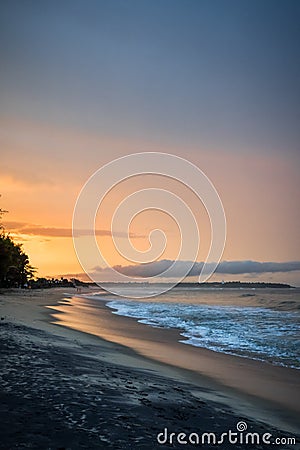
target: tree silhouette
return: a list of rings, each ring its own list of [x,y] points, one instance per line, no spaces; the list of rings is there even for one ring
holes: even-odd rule
[[[0,287],[24,287],[31,278],[33,278],[35,270],[29,263],[29,257],[22,249],[22,245],[15,243],[8,233],[5,232],[4,226],[0,222]],[[3,215],[7,211],[0,208],[0,221]]]

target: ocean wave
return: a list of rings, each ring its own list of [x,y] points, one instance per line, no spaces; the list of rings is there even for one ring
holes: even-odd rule
[[[153,327],[178,329],[184,339],[180,342],[198,347],[206,348],[214,351],[231,354],[252,359],[256,359],[279,365],[300,369],[300,357],[299,314],[287,311],[282,311],[261,307],[191,304],[183,303],[123,300],[111,300],[106,305],[113,309],[115,314],[135,318],[140,322]]]

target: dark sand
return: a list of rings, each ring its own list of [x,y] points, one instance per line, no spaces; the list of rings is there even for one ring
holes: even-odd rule
[[[169,445],[158,445],[156,437],[165,427],[171,432],[197,433],[214,432],[219,436],[230,429],[236,432],[236,424],[240,421],[246,421],[249,432],[272,433],[273,437],[294,437],[297,414],[292,415],[293,408],[287,407],[287,419],[285,424],[278,428],[272,415],[262,421],[260,411],[267,411],[271,403],[262,398],[257,402],[233,392],[232,387],[218,384],[216,378],[200,374],[196,371],[188,371],[150,360],[121,345],[104,340],[88,334],[51,324],[45,306],[57,303],[66,289],[40,292],[11,292],[0,295],[1,320],[0,327],[1,360],[0,385],[0,417],[1,431],[0,448],[5,450],[27,448],[43,450],[50,449],[119,449],[198,448],[202,446],[177,444]],[[259,445],[231,444],[226,441],[221,446],[204,444],[204,448],[242,449],[247,448],[270,448],[270,445]],[[251,414],[247,415],[245,407],[251,404]],[[276,448],[299,448],[280,444]],[[163,337],[157,334],[157,346]],[[110,331],[113,336],[115,331],[112,327]],[[141,335],[141,341],[148,341]],[[123,319],[113,315],[118,321]],[[262,402],[267,403],[263,409]]]
[[[82,308],[82,298],[74,298],[67,300],[65,305],[55,306],[52,316],[59,324],[101,337],[109,341],[128,346],[144,356],[178,368],[188,369],[189,373],[185,372],[185,377],[189,377],[192,382],[203,386],[205,378],[208,386],[218,390],[230,392],[231,402],[234,395],[240,393],[245,398],[251,399],[254,403],[254,417],[258,417],[258,409],[255,405],[260,404],[260,413],[269,420],[273,419],[274,423],[283,426],[283,422],[299,425],[300,409],[299,397],[295,393],[300,393],[300,379],[298,370],[272,365],[268,363],[216,352],[180,343],[184,339],[177,330],[155,328],[139,323],[134,319],[113,314],[111,309],[105,306],[105,302],[97,302],[97,314],[95,315],[93,310],[85,312]],[[250,414],[251,403],[245,403],[246,412]],[[101,308],[101,317],[98,313]],[[241,401],[241,395],[238,396]]]

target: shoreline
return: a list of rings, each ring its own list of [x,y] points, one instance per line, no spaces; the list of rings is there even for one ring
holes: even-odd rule
[[[127,347],[142,357],[160,364],[160,370],[167,366],[183,374],[184,378],[196,385],[205,386],[220,393],[220,397],[243,414],[264,421],[268,421],[275,426],[282,426],[295,430],[299,423],[300,407],[296,393],[300,391],[299,372],[295,369],[272,365],[265,362],[212,351],[207,349],[184,344],[178,341],[185,339],[180,335],[180,330],[156,328],[143,324],[132,318],[114,314],[112,309],[107,306],[105,300],[97,302],[97,310],[101,311],[101,317],[94,322],[89,319],[89,326],[81,324],[81,310],[76,311],[76,304],[81,302],[83,298],[74,296],[66,306],[56,307],[50,315],[54,318],[57,325],[68,327],[97,336],[102,339]],[[213,395],[215,401],[218,395]]]
[[[106,442],[104,448],[125,448],[131,442],[129,448],[156,448],[155,433],[162,431],[165,425],[174,431],[221,430],[233,429],[239,420],[246,420],[251,429],[290,433],[294,436],[299,430],[290,415],[267,414],[266,401],[257,402],[250,396],[242,396],[206,375],[161,361],[143,356],[120,342],[115,342],[64,326],[53,324],[54,308],[60,309],[64,294],[76,296],[75,289],[62,289],[38,292],[30,291],[12,292],[0,295],[1,319],[0,331],[5,339],[2,343],[5,349],[6,342],[17,341],[20,349],[15,344],[12,348],[19,353],[19,359],[11,360],[9,351],[4,353],[11,371],[5,372],[4,397],[0,411],[5,423],[7,411],[3,405],[9,404],[11,396],[17,395],[19,401],[24,398],[24,379],[19,385],[14,376],[17,370],[28,384],[27,396],[31,397],[39,390],[53,399],[54,391],[59,390],[62,397],[55,408],[61,412],[61,421],[55,427],[71,429],[65,437],[46,436],[49,447],[38,444],[35,449],[53,448],[48,443],[60,438],[59,447],[65,438],[65,448],[102,448],[99,442]],[[16,423],[22,422],[19,410],[8,408],[16,417],[13,429],[0,446],[7,449],[16,435]],[[78,404],[74,406],[72,400],[66,411],[73,411],[73,426],[60,404],[67,405],[69,393],[78,398]],[[99,418],[99,423],[91,418],[92,427],[86,424],[90,407]],[[75,438],[78,434],[91,442],[86,446],[82,443],[77,447]],[[36,418],[29,426],[40,430],[43,420]],[[37,352],[40,365],[32,366],[32,351]],[[117,432],[116,423],[123,427],[125,422],[126,436]],[[24,373],[19,368],[24,357],[29,360]],[[106,313],[119,320],[128,319],[113,314],[109,308],[105,307]],[[23,407],[33,417],[32,409],[25,399]],[[42,371],[51,372],[53,366],[57,372],[45,378]],[[105,422],[107,428],[104,434],[98,427]],[[53,420],[49,402],[48,420]],[[66,445],[66,439],[73,442],[71,447]],[[24,439],[41,439],[36,436],[29,438],[25,435]],[[106,391],[114,385],[114,393]],[[34,399],[34,406],[38,405],[40,400]],[[107,429],[115,436],[109,438]],[[82,392],[82,383],[86,388],[86,392]],[[134,325],[130,332],[137,332]],[[83,417],[81,426],[78,418]],[[162,335],[157,335],[158,343]],[[186,352],[185,344],[180,344]],[[70,384],[66,390],[64,384]],[[111,319],[106,325],[111,326]],[[129,325],[126,320],[123,325]],[[162,330],[172,332],[176,330]]]

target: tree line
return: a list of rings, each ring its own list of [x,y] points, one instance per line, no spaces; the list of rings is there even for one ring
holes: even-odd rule
[[[0,222],[0,287],[27,287],[31,279],[33,279],[36,269],[31,266],[30,264],[28,255],[23,251],[21,244],[15,243],[11,236],[5,230],[4,226]],[[0,220],[7,211],[0,208]]]

